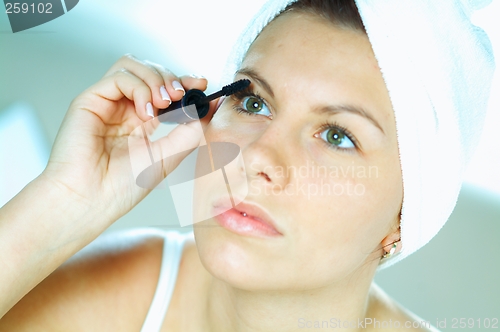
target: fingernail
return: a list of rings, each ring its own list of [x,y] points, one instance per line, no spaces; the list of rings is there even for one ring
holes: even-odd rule
[[[152,104],[149,101],[146,106],[146,111],[147,115],[153,118],[154,116],[154,112]]]
[[[160,89],[160,93],[161,95],[163,100],[169,100],[167,101],[171,102],[171,99],[165,87],[166,86],[161,86]]]
[[[174,90],[179,91],[183,91],[183,94],[185,94],[185,91],[183,87],[180,82],[176,81],[173,81],[172,84],[172,88],[173,86]]]
[[[205,77],[201,75],[191,74],[190,73],[190,77],[192,77],[198,79],[206,79]]]

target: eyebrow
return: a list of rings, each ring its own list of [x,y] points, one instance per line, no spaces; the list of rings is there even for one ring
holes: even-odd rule
[[[243,68],[236,71],[236,75],[239,74],[245,75],[251,78],[259,84],[268,94],[274,98],[274,94],[272,89],[269,83],[258,74],[255,70],[248,68]]]
[[[353,105],[340,105],[330,105],[322,107],[315,109],[315,113],[324,114],[337,114],[342,112],[346,112],[364,117],[368,120],[375,126],[385,135],[383,128],[381,126],[369,112],[365,111],[362,107],[358,107]],[[272,89],[269,83],[257,73],[254,69],[248,68],[243,68],[238,70],[237,70],[235,75],[240,74],[245,75],[251,78],[259,84],[268,94],[274,98],[274,94]]]
[[[323,114],[327,113],[330,114],[337,114],[342,112],[346,112],[364,117],[368,120],[375,126],[385,135],[385,133],[381,126],[375,119],[372,115],[360,107],[352,105],[330,105],[318,108],[314,110],[316,113]]]

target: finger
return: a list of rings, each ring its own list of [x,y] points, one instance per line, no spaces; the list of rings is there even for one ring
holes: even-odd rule
[[[180,77],[180,80],[183,86],[188,90],[193,89],[197,89],[203,91],[207,90],[206,89],[208,84],[208,80],[205,78],[201,76],[191,75],[185,75]]]
[[[178,77],[162,66],[148,61],[141,61],[129,54],[127,54],[119,59],[111,68],[107,73],[106,76],[112,75],[114,72],[122,70],[124,68],[144,81],[150,88],[152,92],[152,103],[155,108],[167,108],[172,101],[179,100],[185,93]]]
[[[150,88],[144,81],[125,69],[120,70],[112,75],[103,78],[89,89],[92,94],[104,99],[114,101],[118,101],[125,97],[134,103],[137,116],[143,121],[147,121],[151,119],[150,112],[152,108],[154,113],[156,111],[151,103],[152,99],[152,93]],[[95,107],[91,110],[98,115],[105,123],[109,123],[118,116],[122,116],[122,114],[117,114],[115,107],[101,108],[103,107]]]
[[[180,78],[167,69],[163,66],[159,64],[151,62],[152,61],[145,60],[144,63],[157,71],[158,74],[163,77],[165,90],[167,90],[163,92],[166,92],[165,96],[169,96],[171,101],[176,101],[181,99],[185,94],[186,89],[183,85]]]
[[[152,142],[144,143],[139,134],[135,137],[129,136],[129,151],[132,168],[137,185],[143,188],[153,189],[169,174],[179,165],[184,158],[200,145],[203,134],[199,121],[194,121],[184,125],[179,125],[165,137]]]
[[[168,135],[150,143],[153,157],[155,161],[163,160],[163,178],[173,171],[179,164],[191,151],[199,146],[204,136],[202,128],[199,121],[193,121],[189,123],[178,125]]]
[[[144,130],[149,139],[155,133],[156,129],[160,126],[161,122],[160,122],[158,117],[153,117],[155,118],[152,118],[148,121],[143,123],[142,126]]]

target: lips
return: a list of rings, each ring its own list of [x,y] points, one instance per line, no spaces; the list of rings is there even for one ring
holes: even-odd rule
[[[229,198],[225,197],[218,200],[213,204],[213,215],[215,216],[215,220],[222,226],[233,232],[243,235],[266,236],[281,236],[282,234],[275,225],[271,217],[261,208],[253,203],[243,202],[236,204],[235,208],[228,204]]]

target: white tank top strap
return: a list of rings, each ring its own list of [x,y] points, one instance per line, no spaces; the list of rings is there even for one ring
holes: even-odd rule
[[[157,287],[150,307],[141,330],[141,332],[153,332],[160,331],[162,324],[173,294],[178,273],[180,261],[182,254],[185,241],[189,238],[193,236],[193,233],[181,233],[177,231],[166,231],[165,235],[161,265]]]

